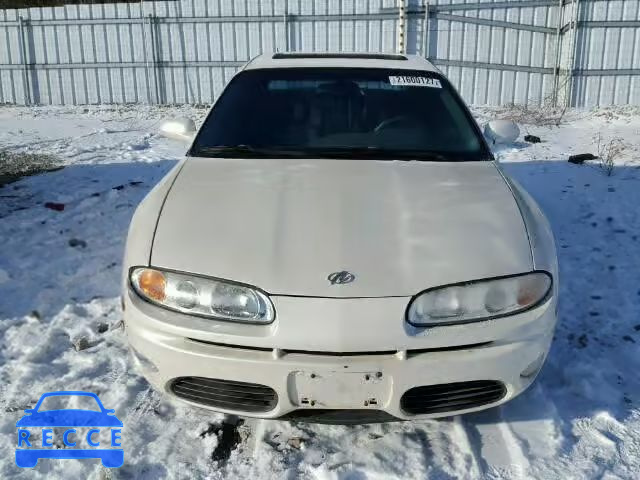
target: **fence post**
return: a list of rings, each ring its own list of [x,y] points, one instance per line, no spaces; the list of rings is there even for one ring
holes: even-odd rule
[[[424,14],[422,32],[422,48],[423,56],[428,60],[430,56],[430,8],[429,1],[425,1],[424,4],[425,13]]]
[[[290,47],[289,34],[289,15],[287,10],[284,11],[283,17],[284,39],[284,52],[288,52]]]
[[[22,67],[22,74],[24,97],[24,101],[25,105],[31,105],[31,95],[29,77],[29,65],[30,63],[27,58],[27,49],[26,47],[27,39],[25,35],[25,31],[29,26],[29,22],[19,15],[18,21],[20,54]]]
[[[580,21],[580,0],[574,0],[573,24],[572,33],[572,38],[569,63],[568,64],[568,81],[565,106],[570,108],[572,105],[572,99],[576,66],[577,50],[578,47],[577,42],[577,38]]]
[[[151,69],[153,73],[154,80],[155,100],[155,104],[160,104],[162,100],[160,95],[159,72],[158,58],[156,45],[157,41],[157,35],[155,29],[157,22],[157,18],[150,14],[147,16],[148,20],[150,35]]]
[[[567,108],[572,106],[572,98],[574,87],[574,81],[576,66],[577,50],[578,46],[577,41],[578,29],[579,31],[580,4],[579,0],[573,0],[571,3],[571,10],[569,11],[569,4],[564,1],[562,11],[563,25],[560,30],[561,36],[560,44],[558,48],[559,54],[559,59],[557,69],[557,82],[554,76],[554,89],[553,96],[555,99],[554,104],[558,107]]]
[[[150,77],[151,75],[147,44],[148,43],[146,29],[146,23],[144,15],[143,7],[143,3],[140,1],[140,21],[142,37],[142,51],[145,64],[145,68],[144,72],[145,78],[146,95],[148,104],[152,104],[151,91]]]
[[[564,14],[564,0],[558,0],[558,14],[556,34],[555,56],[554,69],[554,73],[552,97],[552,102],[553,106],[558,106],[558,95],[560,76],[561,61],[562,35],[562,25]]]
[[[399,5],[398,10],[399,14],[398,23],[398,47],[397,49],[400,54],[406,53],[406,43],[405,39],[406,33],[406,5],[405,0],[399,0]]]

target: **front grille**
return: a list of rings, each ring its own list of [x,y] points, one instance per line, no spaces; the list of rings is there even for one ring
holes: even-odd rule
[[[450,412],[472,408],[493,403],[504,397],[507,390],[502,382],[487,380],[481,381],[473,381],[415,387],[405,392],[401,399],[401,408],[409,414],[429,414],[445,412]]]
[[[332,424],[341,425],[351,425],[400,421],[401,420],[383,411],[378,410],[356,409],[300,409],[289,413],[279,419],[308,423]]]
[[[295,354],[318,356],[335,357],[366,356],[387,356],[399,354],[401,352],[397,350],[355,351],[343,351],[341,352],[327,351],[303,350],[289,349],[279,349],[280,355]],[[480,343],[416,349],[410,349],[406,350],[407,358],[411,358],[415,356],[427,353],[433,353],[455,351],[467,350],[489,346],[492,342],[489,341]],[[187,340],[200,344],[246,351],[266,352],[270,353],[274,351],[274,348],[268,347],[245,346],[208,341],[191,338],[187,338]]]
[[[170,387],[171,391],[180,398],[196,403],[222,409],[249,412],[267,412],[275,408],[278,402],[277,393],[270,387],[258,384],[200,377],[179,377],[172,381]]]

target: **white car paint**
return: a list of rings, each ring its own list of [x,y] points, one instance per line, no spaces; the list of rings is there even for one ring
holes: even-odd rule
[[[557,262],[553,238],[547,222],[533,200],[493,162],[419,162],[360,160],[233,159],[188,157],[178,164],[139,206],[131,224],[124,261],[123,300],[128,337],[134,353],[151,384],[173,397],[172,382],[180,376],[205,377],[266,385],[277,392],[278,404],[267,412],[248,412],[240,405],[214,410],[274,419],[301,409],[367,409],[385,412],[401,420],[475,411],[508,401],[530,385],[546,357],[556,324],[557,290]],[[421,328],[409,325],[404,317],[411,297],[426,289],[454,283],[536,271],[547,270],[553,278],[553,294],[532,309],[519,314],[461,325]],[[268,293],[275,308],[276,320],[266,325],[248,325],[172,312],[144,301],[132,290],[127,273],[135,266],[148,266],[250,284]],[[505,384],[505,395],[497,401],[478,407],[421,415],[409,414],[400,407],[403,394],[412,387],[491,379]],[[409,62],[321,58],[277,60],[262,55],[245,68],[271,68],[305,66],[365,66],[435,70],[426,60],[411,56]],[[332,285],[326,276],[342,269],[354,273],[357,281],[344,285]],[[362,380],[380,374],[381,381]]]
[[[159,219],[150,264],[159,267],[229,279],[257,286],[271,294],[341,297],[411,296],[427,288],[474,279],[532,271],[530,246],[517,203],[495,165],[490,162],[395,162],[368,160],[225,159],[189,158],[171,189]],[[353,272],[358,280],[345,285],[332,285],[326,280],[329,273],[343,270]]]

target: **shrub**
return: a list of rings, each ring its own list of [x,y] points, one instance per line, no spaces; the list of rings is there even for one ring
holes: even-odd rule
[[[0,185],[14,181],[21,177],[40,173],[57,169],[61,167],[59,162],[56,157],[48,154],[13,152],[4,150],[0,150]]]
[[[616,160],[621,157],[626,147],[626,146],[620,137],[615,137],[607,141],[603,140],[601,133],[598,133],[595,138],[597,153],[599,160],[599,166],[607,176],[611,176],[614,171]]]

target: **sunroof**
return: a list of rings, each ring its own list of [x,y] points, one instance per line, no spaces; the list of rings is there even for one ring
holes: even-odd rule
[[[402,61],[407,60],[407,56],[396,54],[381,54],[359,53],[324,53],[320,52],[316,53],[298,53],[295,52],[291,53],[275,53],[272,58],[277,59],[304,58],[331,58],[338,59],[342,58],[351,59],[368,59],[391,60],[397,60]]]

